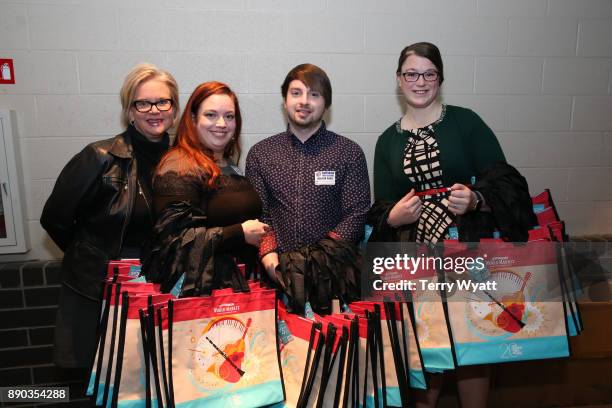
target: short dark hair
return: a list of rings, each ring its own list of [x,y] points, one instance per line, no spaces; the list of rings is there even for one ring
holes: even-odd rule
[[[396,74],[400,76],[402,66],[408,56],[412,54],[429,59],[437,69],[439,77],[439,84],[442,84],[444,78],[442,57],[437,46],[428,42],[418,42],[405,47],[400,54]]]
[[[332,90],[330,81],[326,73],[319,67],[313,64],[305,63],[296,66],[288,73],[281,87],[283,99],[286,99],[290,83],[294,80],[300,80],[309,88],[318,92],[322,95],[325,101],[325,107],[326,109],[330,107],[332,102]]]

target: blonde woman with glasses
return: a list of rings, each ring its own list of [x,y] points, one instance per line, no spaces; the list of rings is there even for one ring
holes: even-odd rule
[[[126,77],[120,92],[122,108],[121,119],[125,131],[112,138],[91,143],[69,161],[60,174],[44,207],[40,222],[51,238],[64,253],[62,268],[62,288],[56,322],[54,360],[59,367],[83,370],[83,376],[91,365],[96,346],[96,333],[103,281],[108,260],[120,258],[139,258],[142,242],[149,236],[155,220],[152,205],[152,175],[160,159],[169,147],[168,130],[172,127],[179,112],[177,83],[172,75],[149,64],[142,64],[133,68]]]

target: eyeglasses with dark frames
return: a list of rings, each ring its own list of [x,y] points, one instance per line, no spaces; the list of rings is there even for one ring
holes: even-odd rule
[[[417,82],[422,75],[425,81],[432,82],[437,80],[439,75],[437,71],[433,70],[429,70],[422,73],[411,71],[401,73],[401,77],[402,76],[406,82]]]
[[[146,113],[151,111],[154,105],[160,112],[169,111],[173,105],[173,101],[170,99],[161,99],[156,102],[152,102],[147,100],[135,100],[132,104],[137,111],[142,113]]]

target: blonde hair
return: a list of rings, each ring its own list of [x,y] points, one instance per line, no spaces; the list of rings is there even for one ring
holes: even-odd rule
[[[166,71],[160,69],[152,64],[144,63],[137,65],[128,73],[120,90],[120,98],[122,106],[121,121],[123,126],[127,127],[130,122],[129,114],[134,100],[136,89],[143,83],[149,80],[155,79],[164,82],[169,88],[173,105],[173,118],[175,122],[179,113],[178,84],[172,75]]]

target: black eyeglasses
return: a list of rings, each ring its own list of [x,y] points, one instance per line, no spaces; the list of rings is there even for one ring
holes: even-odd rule
[[[411,71],[401,73],[401,77],[402,76],[406,82],[417,82],[421,75],[426,81],[431,82],[438,80],[438,72],[434,70],[430,70],[422,73],[415,72]]]
[[[135,109],[139,112],[144,113],[150,112],[154,106],[161,112],[168,111],[172,108],[173,104],[172,99],[161,99],[156,102],[152,102],[147,100],[138,100],[134,101],[132,105],[133,105]]]

